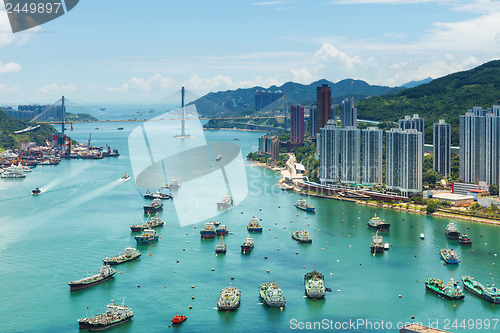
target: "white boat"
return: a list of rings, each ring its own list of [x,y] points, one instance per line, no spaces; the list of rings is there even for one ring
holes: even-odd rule
[[[422,239],[423,240],[425,236],[424,237],[424,233],[421,233],[420,235],[420,239]]]
[[[1,174],[1,178],[26,178],[26,175],[21,171],[11,171],[3,170],[5,171]]]

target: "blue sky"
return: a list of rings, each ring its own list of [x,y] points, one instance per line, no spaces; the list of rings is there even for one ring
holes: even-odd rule
[[[53,21],[25,32],[12,34],[4,8],[0,3],[0,104],[56,102],[62,94],[83,104],[104,103],[140,103],[157,100],[178,90],[181,85],[199,94],[242,87],[279,85],[291,81],[307,84],[322,78],[335,82],[347,78],[361,79],[371,84],[395,86],[430,76],[434,78],[458,71],[469,69],[488,61],[500,58],[500,1],[485,0],[321,0],[248,1],[244,0],[221,1],[121,0],[82,0],[72,11]]]

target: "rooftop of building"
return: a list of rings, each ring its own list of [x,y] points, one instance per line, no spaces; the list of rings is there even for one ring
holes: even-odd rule
[[[451,193],[435,193],[437,194],[433,194],[433,198],[445,200],[455,201],[460,200],[474,200],[474,197],[467,195],[463,195]]]

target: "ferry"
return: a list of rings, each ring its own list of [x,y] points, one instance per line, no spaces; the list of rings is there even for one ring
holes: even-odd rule
[[[446,264],[458,264],[459,262],[458,256],[456,254],[453,249],[449,249],[445,248],[445,249],[440,250],[440,255],[443,260]]]
[[[220,238],[219,244],[216,245],[215,252],[217,254],[225,254],[227,249],[226,244],[225,245],[222,235]]]
[[[298,209],[305,210],[303,211],[314,213],[315,211],[315,207],[307,203],[305,199],[299,199],[294,206],[298,208]]]
[[[447,238],[452,240],[456,240],[459,238],[460,234],[457,227],[454,222],[449,222],[445,229],[445,234]]]
[[[102,265],[100,268],[99,273],[88,277],[77,280],[70,281],[68,284],[70,287],[70,291],[74,291],[90,287],[104,282],[111,279],[116,272],[116,270],[112,268],[108,265]]]
[[[152,203],[149,205],[145,205],[144,208],[144,213],[147,214],[158,212],[158,211],[163,209],[163,204],[161,199],[154,199]]]
[[[253,238],[249,237],[247,237],[244,242],[242,246],[241,244],[241,251],[243,254],[251,252],[254,247],[254,242]]]
[[[224,236],[228,235],[228,231],[226,226],[225,225],[221,225],[217,228],[216,232],[218,237],[219,236]],[[215,226],[215,223],[214,224]]]
[[[262,227],[259,222],[259,221],[256,217],[252,217],[247,225],[247,230],[250,232],[255,233],[262,232]]]
[[[158,234],[152,229],[145,229],[143,233],[139,236],[135,236],[134,238],[136,239],[138,245],[139,244],[147,244],[152,243],[158,240],[159,238]]]
[[[229,194],[227,194],[223,196],[222,201],[217,203],[217,209],[220,210],[226,210],[233,206],[233,200],[231,195]]]
[[[462,281],[464,285],[464,289],[485,300],[494,304],[500,304],[500,289],[496,288],[494,285],[490,286],[485,286],[478,282],[471,276],[463,276]]]
[[[472,245],[472,242],[470,238],[465,234],[461,234],[458,239],[460,244],[465,245]]]
[[[208,239],[215,238],[215,237],[217,233],[215,226],[213,222],[207,222],[204,227],[203,230],[200,231],[200,235],[202,239]]]
[[[300,243],[312,243],[312,238],[308,232],[306,230],[302,231],[298,230],[300,231],[296,231],[292,232],[292,235],[291,235],[293,239]]]
[[[324,280],[324,275],[314,270],[304,275],[304,281],[306,295],[310,298],[315,299],[324,298],[326,290]]]
[[[171,194],[167,194],[160,192],[162,191],[157,191],[153,193],[149,192],[151,191],[146,191],[145,195],[144,193],[144,198],[147,199],[160,199],[165,200],[170,199],[172,198]]]
[[[132,261],[136,260],[140,258],[141,254],[136,248],[129,246],[127,246],[124,252],[120,253],[116,256],[112,257],[107,257],[102,260],[105,265],[116,265],[121,264],[125,262]]]
[[[375,213],[374,217],[371,218],[367,224],[369,228],[375,229],[381,231],[388,231],[390,227],[390,223],[386,222],[385,221],[380,219],[380,217],[377,217]]]
[[[219,298],[217,304],[217,309],[220,311],[228,311],[235,310],[239,307],[240,303],[241,296],[241,292],[239,289],[232,287],[228,287],[221,290]]]
[[[426,289],[442,297],[453,300],[461,300],[464,298],[464,294],[457,281],[454,281],[453,278],[445,285],[442,281],[436,278],[427,278],[425,281]]]
[[[124,305],[124,300],[121,306],[114,303],[113,299],[106,309],[106,312],[93,317],[89,318],[78,319],[79,324],[80,328],[88,328],[90,332],[102,331],[115,326],[122,324],[131,320],[134,315],[131,309]]]
[[[286,302],[285,298],[281,290],[278,285],[274,282],[269,281],[269,282],[264,283],[259,286],[259,294],[261,299],[266,306],[283,308],[285,306]]]
[[[371,253],[375,254],[376,253],[383,253],[384,251],[384,246],[383,237],[379,235],[378,234],[378,230],[375,235],[372,237],[372,241],[370,245],[370,249]]]

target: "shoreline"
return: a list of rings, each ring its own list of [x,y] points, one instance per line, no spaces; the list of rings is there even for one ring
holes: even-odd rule
[[[477,217],[466,216],[458,214],[447,213],[438,211],[432,214],[427,214],[426,210],[407,209],[400,205],[396,206],[385,204],[380,205],[372,202],[353,199],[337,197],[338,196],[331,196],[314,193],[302,192],[302,189],[295,185],[291,186],[284,183],[285,178],[284,177],[281,169],[277,169],[271,168],[264,163],[262,163],[255,161],[251,161],[253,166],[262,166],[274,171],[280,171],[282,175],[282,179],[278,181],[278,185],[288,190],[293,190],[294,192],[308,194],[306,195],[322,198],[355,203],[355,204],[395,210],[435,217],[451,218],[456,219],[464,220],[477,223],[496,225],[500,225],[500,221],[492,219]]]

